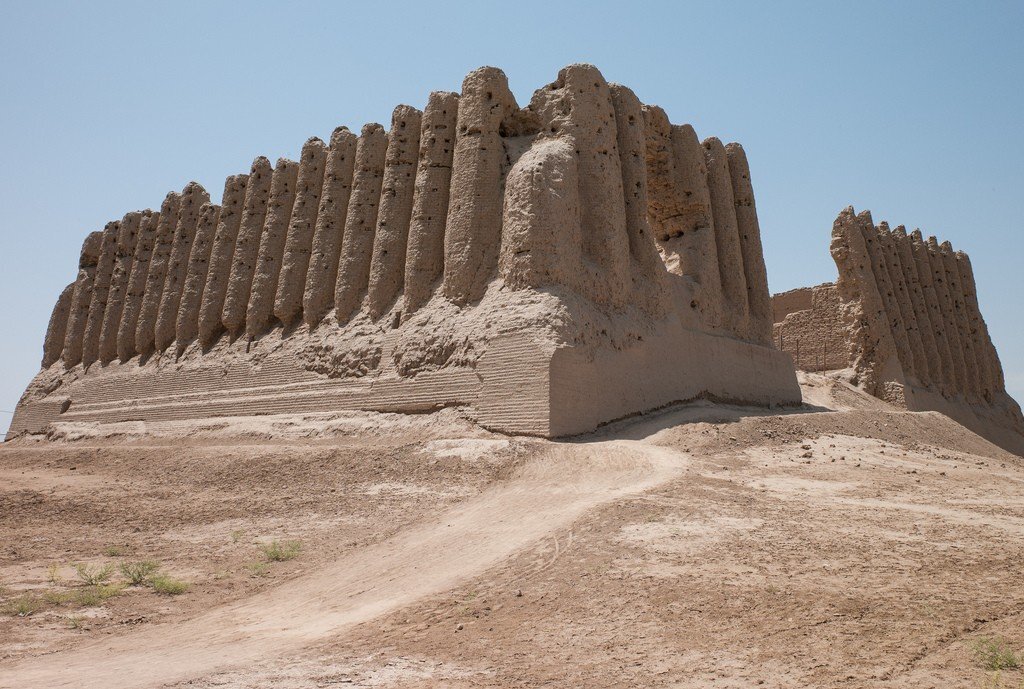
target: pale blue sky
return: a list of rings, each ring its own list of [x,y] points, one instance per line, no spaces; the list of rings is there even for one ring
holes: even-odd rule
[[[158,206],[165,193],[195,178],[218,200],[225,176],[246,171],[255,155],[298,157],[302,141],[314,134],[326,139],[335,126],[387,121],[399,102],[422,107],[430,90],[458,90],[464,73],[484,64],[503,68],[521,104],[569,62],[593,62],[609,80],[628,84],[644,102],[662,105],[675,123],[692,122],[700,135],[743,142],[750,159],[772,291],[834,280],[835,267],[827,251],[832,220],[846,204],[873,211],[875,219],[920,228],[971,253],[981,304],[1004,364],[1011,393],[1024,398],[1024,332],[1020,303],[1024,295],[1024,3],[872,2],[707,3],[547,2],[312,3],[138,2],[4,2],[0,4],[0,357],[0,409],[10,411],[38,367],[48,315],[58,293],[73,277],[83,236],[132,209]],[[10,418],[0,413],[0,431]]]

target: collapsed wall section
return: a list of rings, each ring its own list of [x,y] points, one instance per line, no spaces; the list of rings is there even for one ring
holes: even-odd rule
[[[775,295],[773,312],[775,319],[772,337],[777,348],[790,354],[798,370],[813,371],[828,371],[846,369],[849,365],[849,347],[845,323],[841,316],[841,309],[838,289],[834,283],[826,283],[810,288],[803,288]]]
[[[19,406],[14,432],[41,430],[53,418],[106,421],[351,408],[420,411],[455,405],[486,426],[510,432],[555,435],[585,432],[610,419],[700,396],[766,405],[800,401],[791,361],[771,346],[771,312],[749,170],[743,148],[710,137],[702,144],[690,125],[672,125],[660,107],[644,105],[629,88],[607,82],[592,65],[571,65],[520,108],[502,71],[486,66],[466,76],[460,93],[433,92],[423,112],[406,104],[395,109],[389,130],[370,122],[357,135],[338,127],[328,143],[309,138],[297,162],[257,157],[248,175],[228,177],[220,206],[195,182],[167,196],[159,212],[133,213],[90,237],[83,249],[78,279],[65,290],[53,312],[44,350],[44,367]]]

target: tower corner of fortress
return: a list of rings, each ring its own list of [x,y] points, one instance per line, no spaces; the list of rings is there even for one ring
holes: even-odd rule
[[[1006,392],[1001,363],[980,310],[973,272],[967,254],[916,230],[908,234],[904,225],[891,229],[885,221],[875,225],[869,212],[856,213],[852,206],[841,211],[833,226],[830,250],[838,270],[837,282],[778,294],[773,297],[773,337],[778,347],[793,356],[798,370],[839,372],[874,396],[911,411],[939,411],[1005,449],[1024,456],[1024,417],[1017,402]]]
[[[18,405],[12,435],[40,433],[63,421],[122,422],[260,414],[360,410],[424,412],[453,406],[488,429],[549,437],[583,433],[616,419],[699,397],[760,406],[798,404],[801,396],[790,356],[772,345],[772,311],[748,161],[741,145],[699,138],[690,125],[672,125],[663,109],[643,104],[629,88],[606,82],[596,66],[574,63],[520,106],[500,69],[484,66],[466,76],[460,93],[433,92],[422,109],[400,104],[387,128],[377,124],[335,129],[327,141],[310,137],[296,160],[256,158],[248,172],[227,178],[218,204],[196,182],[166,196],[159,211],[132,212],[86,239],[75,280],[60,295],[46,331],[42,369]]]

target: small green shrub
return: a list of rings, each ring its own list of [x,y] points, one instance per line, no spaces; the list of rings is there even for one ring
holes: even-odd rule
[[[301,543],[298,541],[289,541],[281,542],[274,540],[269,543],[261,545],[260,549],[269,561],[274,562],[279,562],[293,559],[298,556],[301,550]]]
[[[999,638],[981,638],[975,642],[974,647],[975,656],[982,666],[991,671],[997,671],[1007,669],[1016,669],[1021,667],[1022,659],[1009,645],[1005,639]]]
[[[75,564],[74,567],[80,580],[84,583],[90,586],[95,586],[106,583],[114,572],[114,565],[109,563],[104,566],[84,564]]]
[[[67,624],[70,629],[77,630],[83,628],[84,622],[84,618],[81,616],[76,616],[72,615],[67,617]]]
[[[245,534],[245,530],[240,529],[235,530],[231,531],[231,538],[233,543],[238,543],[242,538]]]
[[[264,577],[268,575],[271,566],[265,562],[254,562],[247,565],[252,577]]]
[[[124,556],[127,552],[127,547],[120,545],[112,545],[107,547],[104,551],[105,555],[109,557],[119,557]]]
[[[61,606],[76,600],[77,591],[47,591],[42,595],[45,602],[54,606]]]
[[[157,571],[159,567],[159,563],[149,560],[144,561],[124,562],[120,562],[120,571],[129,584],[133,586],[139,586],[145,584]]]
[[[4,607],[4,611],[11,616],[26,617],[31,615],[37,612],[43,608],[43,602],[39,599],[35,597],[27,595],[23,595],[6,603]]]
[[[188,590],[188,583],[173,578],[167,575],[155,575],[150,580],[150,584],[155,592],[164,595],[178,595],[184,593]]]
[[[109,585],[97,584],[77,589],[74,593],[74,602],[83,607],[94,607],[100,605],[109,599],[120,594],[122,587],[118,585],[108,584]]]
[[[48,566],[47,575],[48,582],[52,585],[58,585],[62,583],[62,580],[59,573],[60,568],[59,564],[52,564]]]

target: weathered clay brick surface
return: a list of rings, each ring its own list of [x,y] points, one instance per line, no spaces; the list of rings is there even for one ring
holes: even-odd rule
[[[789,357],[771,347],[763,328],[768,300],[753,194],[742,150],[708,138],[707,152],[689,125],[673,126],[661,108],[645,105],[626,87],[611,84],[591,65],[570,65],[534,94],[528,107],[519,108],[500,69],[485,66],[465,77],[461,94],[434,92],[422,113],[411,105],[396,108],[389,132],[371,123],[357,137],[343,126],[333,131],[329,147],[315,137],[307,141],[297,162],[256,157],[249,174],[229,177],[219,207],[195,183],[166,197],[160,211],[126,215],[118,232],[92,234],[83,251],[79,275],[55,306],[44,349],[44,368],[29,387],[12,425],[13,434],[42,431],[54,419],[102,422],[357,409],[422,413],[454,405],[486,427],[517,433],[555,435],[585,432],[608,420],[702,395],[757,404],[796,403],[800,393]]]
[[[798,368],[805,370],[849,369],[850,380],[882,399],[912,410],[935,410],[947,415],[1014,453],[1024,451],[1024,418],[1017,403],[1006,393],[1001,365],[979,309],[973,273],[967,255],[930,236],[926,241],[918,229],[908,235],[903,225],[891,231],[884,221],[875,227],[868,212],[855,215],[851,207],[841,213],[833,228],[832,253],[839,269],[839,282],[775,295],[773,303],[775,344],[793,357]]]

